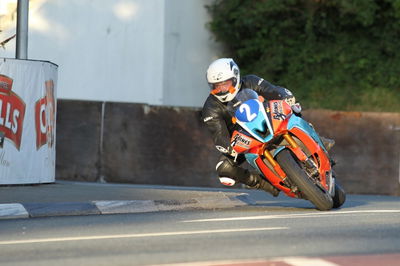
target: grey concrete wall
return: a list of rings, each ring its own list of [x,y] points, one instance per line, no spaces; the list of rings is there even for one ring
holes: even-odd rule
[[[57,153],[56,178],[61,179],[146,184],[223,187],[216,177],[215,166],[218,156],[208,133],[199,120],[199,108],[177,108],[128,103],[108,103],[58,100],[57,132]],[[309,110],[304,112],[305,118],[312,122],[321,135],[335,139],[337,144],[331,151],[337,162],[336,171],[343,186],[350,193],[400,195],[399,172],[400,148],[400,114],[384,113],[355,113],[320,110]]]

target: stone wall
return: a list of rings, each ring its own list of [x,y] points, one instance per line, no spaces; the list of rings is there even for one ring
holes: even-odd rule
[[[84,181],[98,181],[126,183],[195,186],[221,186],[215,175],[215,166],[218,155],[205,129],[201,124],[199,109],[185,108],[173,108],[127,103],[110,103],[73,101],[59,100],[57,109],[57,144],[56,175],[57,179]]]
[[[336,144],[331,152],[337,163],[335,167],[338,177],[346,190],[352,193],[383,194],[396,195],[400,195],[400,113],[394,113],[343,112],[320,110],[311,110],[304,112],[305,118],[313,123],[317,131],[323,136],[334,138],[336,140]]]
[[[85,181],[98,181],[100,174],[100,150],[101,120],[102,102],[96,102],[78,101],[58,100],[57,105],[56,144],[56,179],[61,179]]]
[[[56,178],[70,180],[169,185],[222,187],[216,177],[215,166],[218,156],[208,133],[200,121],[200,108],[176,108],[127,103],[111,103],[59,100],[57,119],[57,153]],[[337,162],[336,171],[341,183],[348,193],[400,195],[399,172],[400,148],[400,113],[361,113],[318,110],[304,111],[304,117],[312,123],[322,136],[330,137],[336,139],[336,144],[332,151],[333,156]]]

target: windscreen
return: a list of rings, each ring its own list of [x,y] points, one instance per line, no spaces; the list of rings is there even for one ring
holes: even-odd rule
[[[239,91],[239,92],[236,96],[228,105],[228,110],[232,116],[235,116],[235,114],[237,110],[241,105],[243,103],[251,99],[258,99],[258,94],[254,91],[250,89],[243,89]]]

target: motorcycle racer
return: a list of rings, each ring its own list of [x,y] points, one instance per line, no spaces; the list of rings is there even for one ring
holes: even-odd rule
[[[233,100],[240,90],[246,88],[252,89],[267,100],[284,100],[291,106],[294,113],[300,115],[301,107],[297,102],[291,91],[283,87],[277,86],[255,75],[248,75],[241,77],[238,65],[230,58],[220,58],[211,63],[208,68],[206,74],[207,81],[210,87],[210,93],[205,102],[202,111],[202,118],[212,136],[215,146],[218,151],[222,153],[216,165],[216,170],[221,183],[228,186],[232,186],[237,182],[242,183],[252,188],[261,189],[270,193],[276,197],[280,191],[269,183],[267,180],[256,173],[251,172],[241,166],[245,160],[244,154],[237,155],[231,146],[230,139],[235,126],[229,113],[227,107],[228,103]],[[327,149],[333,147],[334,141],[324,138],[323,141]]]

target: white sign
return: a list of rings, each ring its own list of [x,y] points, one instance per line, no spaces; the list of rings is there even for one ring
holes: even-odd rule
[[[46,183],[55,181],[55,149],[57,72],[57,66],[49,62],[11,59],[0,58],[0,184],[19,184]]]

